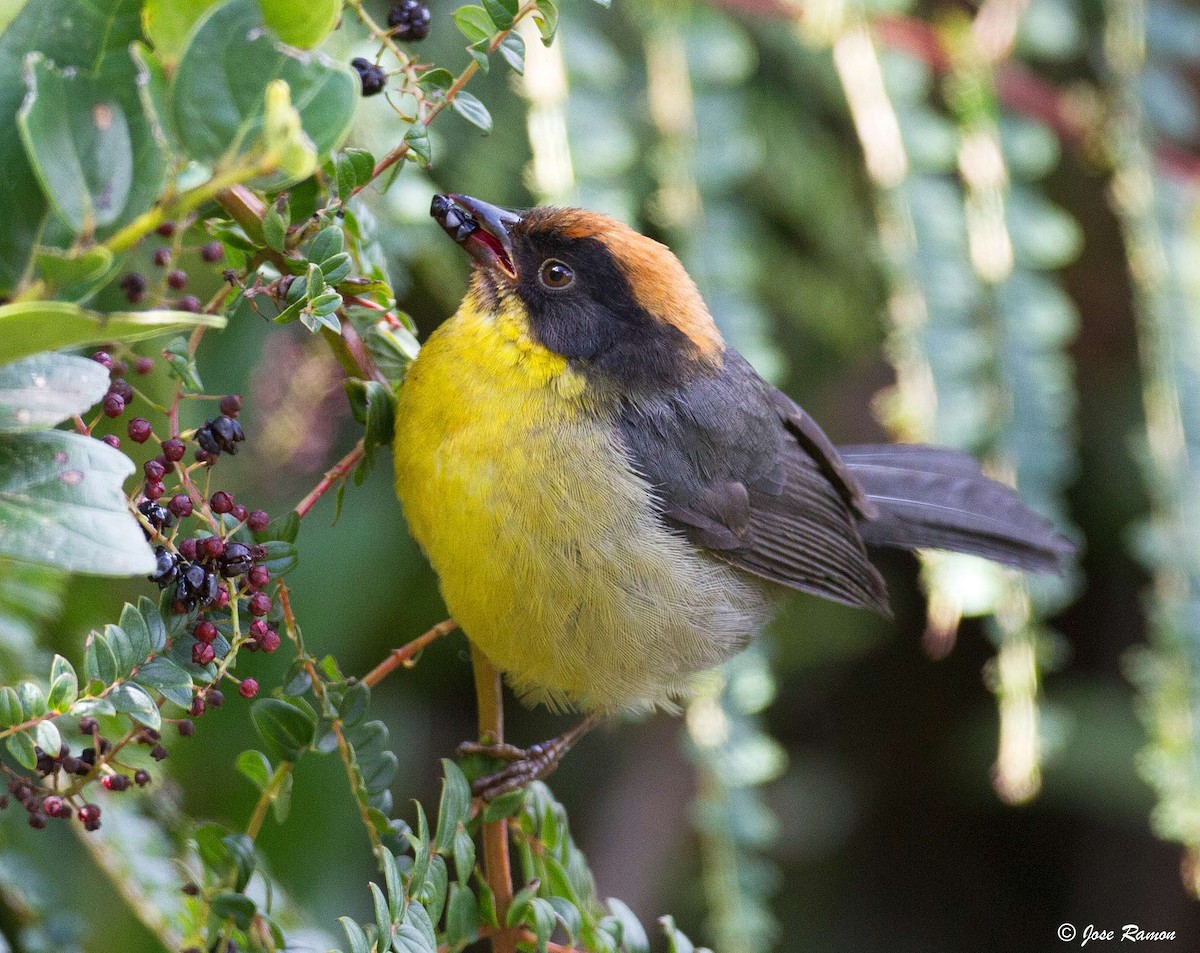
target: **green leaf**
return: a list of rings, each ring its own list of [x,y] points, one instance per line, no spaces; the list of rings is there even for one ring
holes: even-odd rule
[[[479,926],[479,912],[477,900],[470,888],[460,883],[452,883],[449,888],[449,895],[446,918],[446,940],[452,948],[475,941]]]
[[[138,654],[129,636],[119,625],[111,624],[105,624],[104,633],[105,640],[110,647],[116,662],[117,672],[117,678],[123,678],[128,676],[136,665],[143,661],[144,656]]]
[[[536,11],[532,16],[539,29],[543,43],[547,47],[551,45],[557,29],[559,15],[556,0],[536,0]]]
[[[372,795],[378,794],[388,789],[398,773],[398,760],[395,754],[389,750],[379,753],[368,761],[360,762],[364,785],[368,793]]]
[[[114,261],[113,253],[104,245],[95,245],[89,248],[73,248],[66,250],[48,247],[37,248],[35,256],[37,267],[46,283],[52,288],[61,290],[60,295],[70,300],[77,300],[89,294],[108,276]]]
[[[92,697],[80,699],[73,705],[71,711],[72,715],[79,717],[89,716],[111,716],[116,714],[115,708],[107,698]]]
[[[312,239],[307,250],[307,257],[309,261],[320,265],[324,262],[344,252],[344,236],[341,228],[334,226],[328,226],[317,233]]]
[[[7,742],[8,751],[19,764],[31,771],[36,769],[37,763],[37,757],[33,737],[26,731],[22,731],[8,737]]]
[[[62,747],[62,738],[54,720],[45,720],[36,725],[33,733],[36,744],[45,752],[57,754]]]
[[[460,827],[455,833],[453,841],[453,856],[457,878],[460,883],[467,884],[473,871],[476,855],[474,841],[469,832],[464,828]]]
[[[392,947],[395,953],[437,953],[437,945],[433,925],[429,915],[420,902],[411,899],[405,911],[403,919],[398,926],[392,941]]]
[[[405,901],[404,889],[401,882],[394,855],[385,848],[382,852],[381,865],[383,869],[389,912],[393,921],[399,917]]]
[[[514,790],[506,793],[487,803],[484,808],[482,816],[485,823],[510,817],[520,810],[524,802],[525,792],[521,790]]]
[[[432,162],[432,151],[426,125],[419,122],[410,126],[404,136],[404,141],[408,146],[410,155],[414,155],[422,161],[426,166]]]
[[[124,712],[136,721],[156,731],[161,727],[161,716],[158,708],[150,694],[142,687],[132,682],[121,682],[107,696],[119,712]]]
[[[165,63],[172,66],[178,62],[186,46],[189,35],[207,10],[219,0],[145,0],[142,16],[145,32],[155,51]]]
[[[140,141],[136,75],[128,52],[130,44],[140,36],[139,0],[109,0],[101,4],[90,0],[55,0],[55,2],[26,2],[0,37],[0,188],[0,294],[8,294],[21,278],[34,245],[44,225],[48,204],[27,157],[17,126],[17,114],[26,93],[23,77],[25,55],[36,49],[61,70],[72,68],[88,76],[103,75],[106,89],[120,102],[129,123],[132,141]],[[157,196],[156,175],[143,175],[135,174],[136,194],[151,201]],[[132,194],[125,214],[135,214]]]
[[[286,574],[296,567],[299,559],[297,547],[292,543],[281,540],[269,540],[264,543],[267,551],[266,560],[262,563],[268,570],[272,576],[281,576]]]
[[[132,461],[123,454],[90,437],[61,431],[47,431],[0,438],[0,522],[5,531],[0,536],[0,554],[71,571],[113,576],[144,575],[152,572],[156,561],[137,521],[131,516],[122,488],[123,480],[134,471]]]
[[[482,130],[485,134],[490,133],[492,126],[492,118],[486,107],[473,95],[464,91],[460,90],[452,102],[453,109],[470,122]]]
[[[452,18],[459,29],[471,44],[490,39],[496,31],[496,25],[483,6],[467,5],[459,8],[452,14]]]
[[[443,782],[437,817],[437,824],[434,839],[434,848],[440,853],[447,853],[451,848],[460,825],[464,825],[470,818],[471,795],[470,786],[458,765],[449,759],[442,759]]]
[[[622,948],[629,953],[650,953],[650,945],[648,935],[638,919],[629,907],[621,901],[615,898],[608,898],[607,904],[610,911],[620,923],[622,928]]]
[[[346,916],[337,918],[347,937],[350,953],[371,953],[371,946],[368,942],[366,935],[358,923]]]
[[[557,923],[557,915],[553,906],[548,900],[540,897],[534,897],[530,902],[528,912],[524,921],[532,927],[537,941],[538,951],[544,952]]]
[[[514,71],[520,75],[524,75],[526,50],[523,37],[515,31],[508,34],[499,46],[499,51]]]
[[[143,596],[139,598],[137,609],[145,623],[148,631],[152,650],[160,653],[166,646],[168,635],[165,622],[154,603],[147,597]]]
[[[370,687],[364,682],[358,681],[347,687],[338,706],[338,714],[342,721],[347,727],[351,727],[361,721],[368,709],[370,702]]]
[[[6,729],[24,721],[23,707],[15,690],[9,686],[0,686],[0,729]]]
[[[17,691],[25,718],[39,717],[49,712],[45,696],[41,689],[36,683],[26,681],[18,684]]]
[[[0,365],[31,355],[61,349],[119,341],[132,342],[201,325],[212,328],[223,328],[227,322],[223,316],[176,311],[150,311],[100,314],[67,302],[32,301],[0,305]]]
[[[285,80],[305,133],[312,141],[318,155],[326,155],[340,143],[349,129],[358,96],[358,82],[350,70],[316,54],[302,55],[280,44],[263,26],[262,11],[256,0],[232,0],[207,13],[192,36],[176,71],[172,91],[172,113],[184,148],[190,158],[211,164],[252,151],[262,132],[267,90],[272,81]],[[228,69],[229,63],[237,63],[237,70]]]
[[[123,606],[118,624],[128,638],[136,664],[150,656],[154,650],[147,623],[137,608],[131,604],[127,603]]]
[[[107,639],[103,633],[94,630],[88,637],[85,649],[85,674],[89,681],[98,681],[107,685],[111,684],[119,678],[117,660]]]
[[[381,889],[373,882],[368,885],[372,895],[377,933],[379,940],[377,947],[380,951],[387,951],[392,937],[392,920],[387,899]]]
[[[281,699],[266,698],[255,701],[251,708],[251,719],[270,756],[274,759],[296,761],[313,740],[316,726],[316,721],[312,714],[293,704]]]
[[[286,242],[288,222],[279,208],[277,203],[273,203],[263,218],[262,227],[264,239],[269,247],[277,251],[283,252],[286,248]]]
[[[668,953],[694,953],[695,948],[691,941],[675,925],[673,917],[669,916],[663,916],[658,920],[668,940]]]
[[[431,859],[424,887],[419,894],[418,898],[433,922],[440,921],[446,899],[448,883],[448,870],[444,857],[435,854]]]
[[[172,661],[164,656],[159,656],[142,665],[134,679],[138,684],[154,689],[170,701],[183,708],[189,708],[193,697],[193,684],[191,676]]]
[[[74,668],[68,659],[56,654],[53,659],[50,678],[50,688],[47,700],[47,706],[51,711],[66,712],[75,701],[78,694],[78,678]]]
[[[134,187],[135,151],[130,119],[121,103],[114,98],[110,81],[72,70],[60,71],[36,51],[27,57],[25,77],[28,93],[18,116],[18,126],[30,163],[54,211],[73,234],[90,233],[130,218],[124,213]],[[154,182],[149,185],[157,193],[165,168],[148,125],[142,121],[140,148],[157,157]],[[141,114],[135,89],[131,104]],[[149,203],[139,202],[137,212],[144,211]]]
[[[299,183],[310,178],[317,168],[319,159],[315,146],[304,131],[302,118],[298,110],[293,106],[290,87],[285,80],[274,80],[267,85],[264,102],[264,112],[262,122],[262,144],[269,162],[280,172],[286,181]]]
[[[512,25],[519,6],[513,0],[481,0],[483,8],[493,23],[500,29],[509,29]]]
[[[505,924],[508,928],[514,927],[524,921],[539,886],[535,882],[527,885],[515,894],[506,913]]]
[[[63,354],[48,353],[34,356],[0,367],[0,433],[40,429],[52,427],[73,415],[84,413],[104,396],[109,384],[109,373],[104,367],[89,359]]]
[[[268,759],[262,752],[252,749],[241,752],[237,758],[235,763],[237,770],[254,784],[259,791],[264,790],[270,781],[273,770]]]
[[[415,337],[404,327],[393,328],[379,321],[364,334],[364,342],[377,367],[393,387],[403,380],[408,368],[415,359],[420,347]]]
[[[312,49],[321,43],[333,30],[342,12],[342,0],[306,0],[301,5],[293,0],[259,0],[266,23],[279,37],[283,42],[302,49]]]
[[[222,837],[222,843],[228,850],[236,871],[235,890],[241,892],[245,887],[257,866],[257,857],[255,852],[254,843],[247,834],[240,832],[231,832]]]
[[[222,891],[212,898],[210,910],[212,915],[220,919],[230,919],[239,928],[244,930],[249,928],[257,909],[256,905],[252,899],[243,894],[230,891]]]

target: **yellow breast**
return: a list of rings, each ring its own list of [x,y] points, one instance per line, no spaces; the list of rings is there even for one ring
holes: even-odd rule
[[[719,663],[738,649],[766,617],[767,600],[762,588],[700,551],[659,521],[646,483],[631,470],[602,405],[568,363],[531,340],[518,313],[485,314],[468,300],[460,311],[429,338],[400,391],[395,448],[397,489],[411,530],[438,573],[447,606],[461,627],[529,699],[603,710],[662,702],[685,687],[687,675]]]

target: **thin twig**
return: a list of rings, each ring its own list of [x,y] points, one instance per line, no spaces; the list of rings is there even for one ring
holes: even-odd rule
[[[361,439],[352,450],[328,471],[317,485],[294,508],[299,517],[304,518],[319,499],[340,480],[347,476],[364,456],[365,452],[364,444]]]
[[[498,919],[502,924],[513,896],[511,865],[508,846],[507,818],[483,824],[481,836],[483,849],[483,865],[485,878],[494,895]],[[483,743],[503,743],[503,706],[502,685],[499,672],[473,642],[471,648],[478,709],[479,738]],[[516,938],[506,933],[499,933],[492,938],[493,953],[516,953]]]
[[[364,684],[373,687],[394,670],[400,667],[411,667],[415,656],[434,641],[454,631],[458,624],[452,619],[447,619],[434,626],[417,638],[402,646],[392,650],[390,654],[367,674],[362,680]]]

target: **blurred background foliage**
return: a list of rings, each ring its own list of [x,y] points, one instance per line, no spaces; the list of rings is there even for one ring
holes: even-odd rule
[[[1200,8],[1156,0],[862,0],[618,0],[611,9],[571,0],[553,48],[529,40],[525,76],[497,68],[470,84],[495,118],[490,138],[457,118],[431,128],[433,172],[407,165],[387,190],[365,190],[358,209],[405,309],[426,334],[457,307],[469,265],[427,216],[431,194],[448,189],[514,207],[557,201],[606,210],[672,245],[696,278],[724,332],[761,371],[803,404],[837,441],[930,440],[974,451],[1084,544],[1078,574],[1061,581],[1021,582],[973,560],[883,555],[897,617],[892,623],[803,596],[792,600],[760,644],[706,681],[683,717],[615,725],[583,741],[552,781],[600,885],[649,922],[669,909],[687,932],[723,953],[754,951],[1053,950],[1060,922],[1177,930],[1181,949],[1200,936],[1200,737],[1200,200]],[[445,616],[433,576],[405,532],[385,465],[348,491],[338,522],[327,498],[302,527],[300,564],[288,582],[311,649],[358,673]],[[357,438],[332,357],[298,325],[278,329],[247,314],[205,340],[199,362],[209,392],[243,392],[247,449],[223,474],[231,490],[274,513],[288,508]],[[11,812],[0,823],[0,929],[15,950],[156,950],[100,872],[102,846],[86,854],[66,831],[29,832]],[[337,915],[367,917],[372,855],[335,763],[310,759],[296,771],[291,818],[258,839],[278,884],[323,936],[291,935],[298,948],[324,949]],[[476,731],[466,644],[455,635],[374,692],[401,763],[394,802],[437,800],[438,759]],[[23,676],[56,651],[76,659],[85,632],[114,618],[146,585],[72,578],[47,586],[24,570],[0,578],[0,675]],[[256,796],[232,764],[247,742],[244,704],[208,714],[196,739],[171,745],[170,786],[151,809],[241,823]],[[380,97],[360,102],[350,142],[382,155],[399,140],[394,114]],[[424,60],[466,62],[448,3],[435,0]],[[510,704],[510,738],[527,743],[561,730],[565,720]],[[340,60],[375,52],[349,14],[323,48]],[[259,681],[277,684],[286,660],[261,658]]]

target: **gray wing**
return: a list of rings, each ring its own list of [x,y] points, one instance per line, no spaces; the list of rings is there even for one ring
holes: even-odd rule
[[[692,542],[744,571],[779,584],[851,605],[889,612],[885,584],[868,557],[855,520],[875,510],[820,428],[795,403],[760,379],[739,354],[727,348],[722,371],[666,393],[626,401],[618,425],[633,466],[651,483],[662,507],[663,520],[684,532]]]

